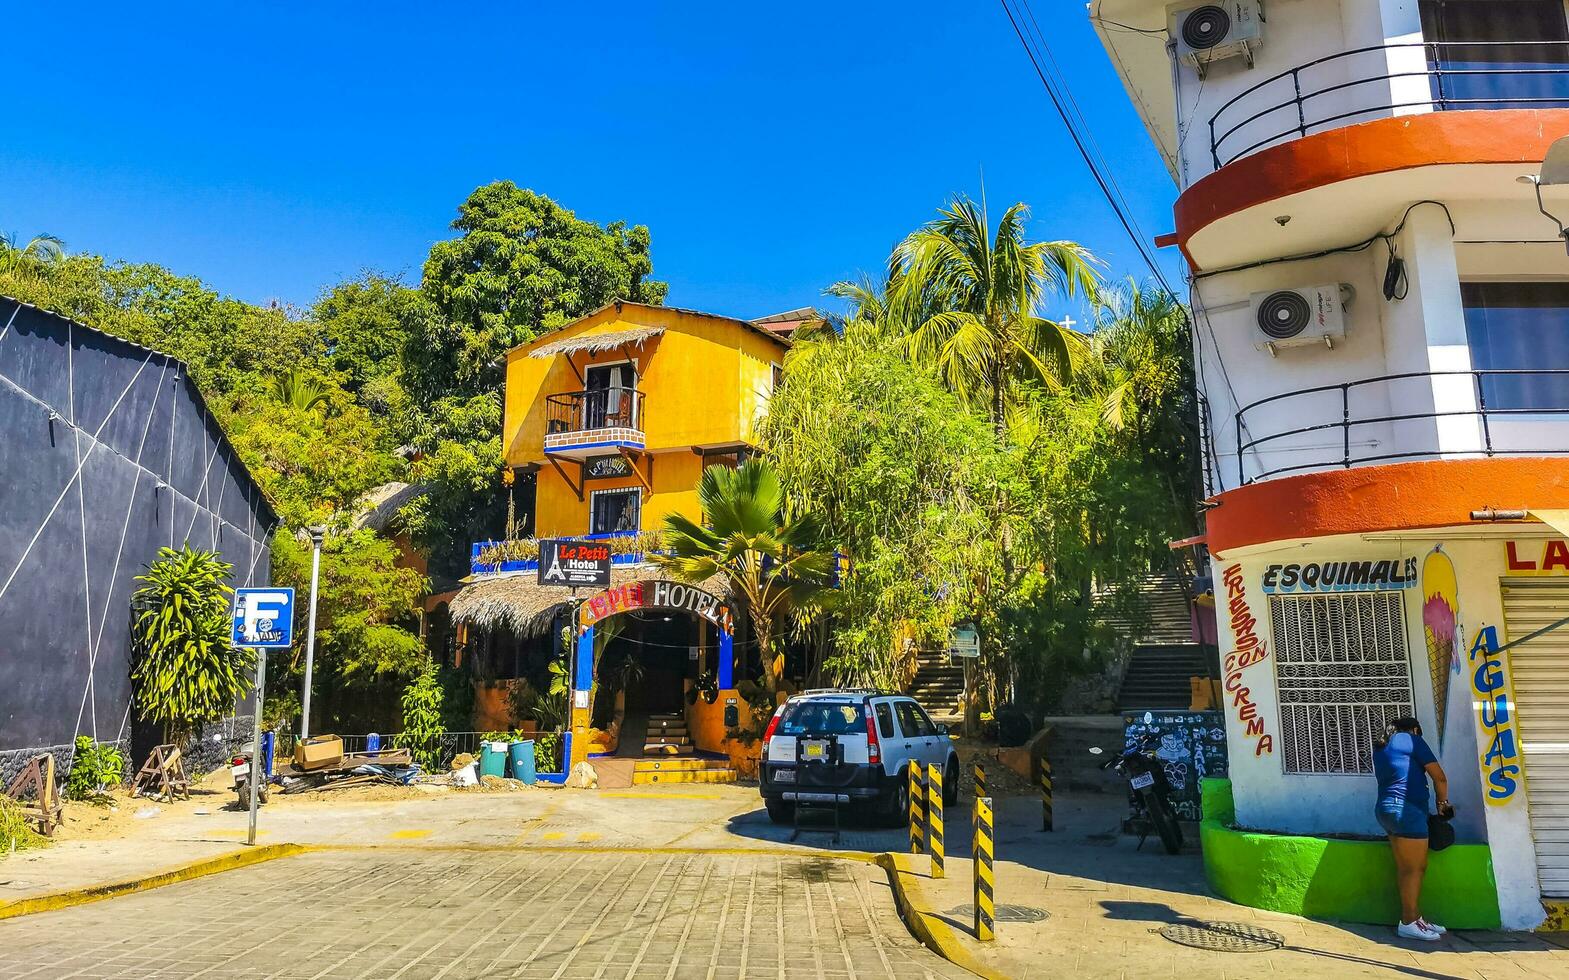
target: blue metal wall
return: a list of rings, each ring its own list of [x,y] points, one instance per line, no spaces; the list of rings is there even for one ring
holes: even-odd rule
[[[268,584],[270,534],[277,519],[210,414],[180,361],[0,296],[0,750],[65,745],[80,733],[108,742],[129,737],[129,602],[137,576],[163,546],[190,545],[218,551],[235,566],[234,585]]]

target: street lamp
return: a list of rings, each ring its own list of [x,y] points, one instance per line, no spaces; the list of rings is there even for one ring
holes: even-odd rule
[[[318,525],[307,528],[313,547],[306,659],[303,686],[301,726],[300,738],[302,742],[309,737],[309,722],[312,682],[314,646],[316,626],[317,598],[321,547],[326,530],[325,526]]]
[[[1535,190],[1539,211],[1557,225],[1560,234],[1569,250],[1569,231],[1561,220],[1546,209],[1541,190],[1542,186],[1554,186],[1569,185],[1569,137],[1564,137],[1557,140],[1549,147],[1539,175],[1525,175],[1517,179],[1521,182],[1532,184]]]

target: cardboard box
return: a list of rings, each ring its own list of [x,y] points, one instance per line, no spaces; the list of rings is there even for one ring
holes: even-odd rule
[[[329,767],[341,763],[343,756],[342,739],[335,735],[321,735],[311,737],[298,744],[295,750],[294,763],[297,768],[308,771]]]

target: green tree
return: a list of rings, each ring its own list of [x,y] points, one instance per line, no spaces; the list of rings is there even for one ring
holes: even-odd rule
[[[1000,437],[1010,409],[1022,402],[1026,388],[1057,385],[1069,376],[1083,348],[1081,338],[1039,312],[1047,296],[1093,295],[1096,288],[1095,260],[1081,245],[1066,241],[1026,242],[1024,225],[1029,211],[1022,202],[1007,208],[993,235],[983,210],[967,198],[958,198],[935,220],[910,235],[895,249],[887,295],[887,311],[895,327],[906,331],[909,353],[916,362],[931,369],[968,404],[983,408]]]
[[[0,235],[0,269],[5,275],[16,278],[37,280],[42,278],[64,258],[64,243],[54,235],[40,234],[34,236],[23,245],[19,245],[16,235]]]
[[[933,376],[908,362],[896,338],[885,336],[857,316],[833,330],[796,344],[785,359],[787,383],[773,397],[763,427],[763,442],[796,511],[815,515],[825,529],[824,537],[845,554],[849,571],[842,578],[831,623],[831,651],[824,664],[831,680],[893,687],[900,683],[900,645],[906,640],[934,644],[977,606],[977,585],[998,578],[995,532],[986,508],[1017,476],[1017,459],[998,445],[984,419],[969,410]]]
[[[753,459],[737,468],[710,466],[703,472],[697,493],[706,520],[700,524],[677,512],[665,518],[664,543],[669,553],[653,555],[655,563],[687,581],[700,582],[719,574],[729,582],[732,592],[745,600],[763,667],[764,685],[770,696],[778,690],[784,667],[783,652],[778,650],[775,628],[789,613],[807,611],[826,600],[833,556],[818,549],[822,529],[815,518],[786,515],[786,497],[775,470],[767,462]]]
[[[369,385],[396,383],[401,373],[402,357],[410,332],[424,312],[422,292],[402,284],[398,279],[373,272],[366,272],[358,277],[338,284],[325,291],[311,309],[311,316],[321,329],[332,368],[344,375],[344,387],[360,394]]]
[[[327,406],[328,399],[326,391],[322,385],[297,369],[287,373],[278,375],[274,378],[271,393],[273,398],[298,412],[308,413]]]
[[[227,717],[249,686],[248,673],[254,666],[254,653],[231,645],[229,598],[234,591],[225,583],[233,568],[215,553],[193,549],[187,545],[178,550],[161,548],[158,557],[137,580],[143,583],[132,596],[133,624],[133,664],[131,674],[135,706],[143,717],[162,726],[167,741],[182,742],[202,725]]]
[[[435,244],[425,265],[421,288],[430,310],[410,334],[411,356],[405,360],[410,391],[423,401],[451,395],[470,396],[493,389],[500,380],[500,360],[508,349],[618,298],[656,304],[665,296],[666,284],[649,279],[652,269],[648,228],[616,222],[603,226],[582,219],[545,196],[503,180],[477,188],[460,207],[453,227],[461,236]]]

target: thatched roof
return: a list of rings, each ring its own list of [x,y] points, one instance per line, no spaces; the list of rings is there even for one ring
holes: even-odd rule
[[[485,577],[465,585],[451,601],[449,609],[453,621],[472,627],[490,630],[507,629],[523,637],[539,635],[549,629],[555,614],[566,607],[571,593],[559,586],[540,586],[534,570],[518,573]],[[654,565],[644,564],[612,568],[612,585],[619,585],[634,581],[671,580],[674,576]],[[728,602],[731,598],[728,584],[722,576],[715,576],[699,584],[703,589]],[[593,594],[583,589],[579,595]]]
[[[666,328],[659,326],[639,326],[625,330],[606,333],[573,336],[542,345],[529,352],[529,358],[546,358],[583,351],[594,352],[613,349],[628,344],[636,344],[663,333]]]
[[[366,493],[358,503],[360,509],[353,519],[352,525],[354,529],[368,528],[379,533],[384,532],[400,510],[405,506],[428,492],[424,485],[392,482],[377,487]]]

